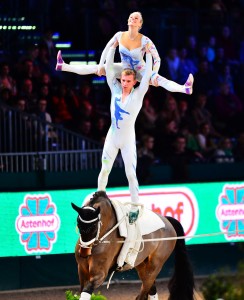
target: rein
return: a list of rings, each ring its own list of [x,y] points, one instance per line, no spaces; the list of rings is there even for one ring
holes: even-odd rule
[[[99,239],[98,240],[99,244],[100,243],[111,233],[123,222],[126,216],[122,216],[124,217],[111,229],[102,237]]]
[[[103,242],[104,244],[103,240],[108,236],[116,229],[117,229],[122,222],[123,222],[126,217],[127,216],[123,216],[117,224],[115,225],[107,232],[100,238],[99,237],[102,224],[101,220],[101,216],[99,213],[98,217],[92,220],[88,221],[83,220],[79,215],[79,217],[80,221],[86,223],[90,223],[98,220],[98,228],[97,232],[96,237],[87,242],[82,241],[81,233],[80,236],[80,242],[79,244],[81,248],[87,248],[92,249],[93,246]]]
[[[209,237],[228,234],[244,233],[244,230],[232,230],[234,231],[230,231],[222,232],[224,231],[219,232],[209,233],[200,234],[188,236],[166,237],[164,238],[142,239],[138,240],[134,239],[133,242],[156,242],[173,240],[177,240],[188,239],[205,237]],[[126,241],[117,241],[113,243],[120,243],[122,244]],[[103,241],[102,243],[112,243],[114,242],[108,241]],[[125,242],[131,242],[133,241],[131,240]]]

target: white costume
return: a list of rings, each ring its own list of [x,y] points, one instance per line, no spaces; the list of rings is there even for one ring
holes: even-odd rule
[[[136,146],[135,129],[134,127],[137,116],[142,106],[144,96],[148,90],[152,69],[152,57],[150,53],[146,55],[146,60],[145,73],[141,80],[140,84],[137,88],[133,89],[129,95],[122,101],[122,87],[120,83],[116,78],[116,71],[113,64],[115,49],[111,47],[108,52],[106,71],[108,84],[111,90],[111,102],[110,106],[111,118],[111,125],[107,134],[103,150],[102,159],[102,167],[98,179],[98,190],[105,190],[108,181],[108,177],[119,150],[121,150],[122,157],[125,165],[125,171],[129,184],[129,188],[132,202],[138,203],[139,197],[138,183],[136,175],[136,169],[137,157]]]
[[[120,75],[123,69],[128,68],[135,70],[137,73],[137,80],[140,81],[145,71],[145,63],[144,58],[145,50],[145,46],[148,45],[148,48],[153,58],[153,71],[151,75],[151,84],[153,84],[153,81],[156,77],[158,85],[162,87],[171,92],[179,92],[189,94],[193,93],[192,92],[193,76],[190,74],[185,85],[180,85],[173,81],[167,79],[158,74],[159,69],[161,60],[157,50],[155,46],[151,40],[147,36],[142,35],[141,42],[141,46],[135,49],[130,50],[123,46],[121,42],[121,37],[124,32],[119,31],[113,37],[107,44],[102,53],[100,60],[99,65],[80,65],[82,66],[71,65],[64,63],[61,56],[60,51],[57,58],[57,63],[56,70],[71,72],[79,74],[79,75],[94,74],[103,67],[106,62],[106,58],[109,50],[116,40],[119,42],[119,50],[121,59],[121,63],[114,63],[114,69],[116,76],[116,78],[120,78]]]

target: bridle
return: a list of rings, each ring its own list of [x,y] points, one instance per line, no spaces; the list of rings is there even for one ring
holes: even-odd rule
[[[83,241],[81,235],[80,233],[79,244],[80,248],[92,249],[92,247],[100,243],[102,243],[105,238],[109,235],[123,222],[126,217],[125,215],[107,232],[100,238],[99,237],[101,229],[102,223],[101,219],[101,215],[99,212],[98,217],[88,221],[81,218],[80,215],[78,217],[81,222],[87,224],[89,224],[93,222],[98,222],[98,227],[97,232],[95,237],[90,240],[86,242]],[[82,208],[85,209],[90,209],[95,211],[95,208],[90,206],[86,206]]]
[[[95,241],[99,241],[98,240],[100,233],[102,223],[101,220],[101,214],[99,213],[97,217],[91,220],[86,220],[82,219],[80,215],[78,215],[79,220],[83,223],[88,224],[89,224],[94,222],[98,222],[98,227],[97,232],[95,237],[90,240],[86,242],[82,240],[82,238],[81,233],[79,239],[80,243],[79,244],[81,248],[89,248],[91,249]],[[94,211],[95,211],[95,209],[94,207],[86,206],[82,208],[85,209],[90,209]],[[97,223],[93,224],[95,225]]]

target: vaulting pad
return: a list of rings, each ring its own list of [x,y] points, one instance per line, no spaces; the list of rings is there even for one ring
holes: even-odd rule
[[[157,214],[150,210],[146,208],[142,208],[139,206],[140,210],[139,217],[137,221],[138,224],[140,229],[141,235],[146,235],[159,229],[165,227],[165,224],[158,214]],[[130,203],[125,204],[113,199],[111,201],[113,205],[116,212],[118,223],[124,216],[124,215],[128,214],[130,209]],[[120,224],[119,228],[120,234],[123,237],[127,237],[127,230],[126,221],[124,221]]]

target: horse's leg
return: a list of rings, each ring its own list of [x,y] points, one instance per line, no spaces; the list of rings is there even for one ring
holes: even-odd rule
[[[75,256],[76,258],[78,269],[78,273],[80,285],[80,294],[81,292],[80,300],[90,300],[91,294],[83,293],[84,286],[86,286],[89,281],[89,268],[88,259],[80,256],[79,251],[79,244],[76,248]]]
[[[110,262],[106,257],[107,257],[107,253],[104,253],[105,257],[101,257],[101,254],[99,258],[95,257],[91,257],[89,261],[89,281],[85,283],[84,287],[82,291],[81,296],[79,300],[90,300],[92,294],[95,289],[102,285],[106,278],[108,273]]]
[[[149,292],[149,296],[148,294],[149,298],[149,300],[158,300],[159,299],[158,296],[156,287],[155,282],[154,283]]]
[[[162,267],[162,264],[158,263],[158,260],[154,262],[154,258],[153,260],[151,254],[145,261],[138,266],[137,265],[136,269],[140,278],[142,282],[140,293],[136,298],[136,300],[147,300],[149,295],[150,299],[158,299],[157,292],[155,284],[155,280]]]
[[[78,273],[80,285],[80,294],[81,292],[80,299],[78,300],[90,300],[91,296],[92,295],[85,292],[83,292],[84,287],[85,285],[89,280],[87,270],[88,270],[88,266],[86,271],[83,266],[80,264],[78,264]]]
[[[142,300],[147,299],[148,294],[151,297],[148,299],[158,299],[158,297],[155,285],[155,280],[162,268],[174,249],[176,241],[170,240],[163,243],[159,241],[158,244],[153,243],[149,243],[146,247],[150,249],[150,248],[154,248],[153,252],[151,252],[149,256],[140,264],[136,268],[139,276],[142,282],[140,293],[135,300]],[[176,236],[176,232],[171,225],[167,227],[167,231],[163,231],[163,235],[160,237]],[[158,233],[150,236],[151,239],[158,237]]]

